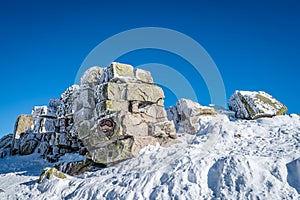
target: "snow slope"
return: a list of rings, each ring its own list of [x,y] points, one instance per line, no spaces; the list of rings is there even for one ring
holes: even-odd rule
[[[141,151],[138,157],[108,168],[74,177],[69,176],[65,179],[57,179],[47,180],[40,184],[36,183],[44,166],[51,166],[46,161],[42,160],[36,155],[8,157],[0,160],[0,199],[300,199],[300,186],[300,117],[296,115],[279,116],[272,118],[265,118],[254,120],[235,120],[231,121],[223,114],[216,117],[202,117],[200,121],[201,129],[198,134],[194,136],[186,134],[180,135],[179,142],[168,148],[158,146],[148,146]],[[66,155],[64,160],[73,160],[72,155]]]

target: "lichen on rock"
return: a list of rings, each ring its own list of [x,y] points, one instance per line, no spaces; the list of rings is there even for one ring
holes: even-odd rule
[[[207,116],[214,117],[217,113],[214,109],[214,108],[209,107],[200,105],[200,104],[189,99],[185,99],[183,98],[179,100],[178,100],[176,104],[176,106],[171,106],[171,107],[167,109],[168,117],[169,120],[173,120],[175,124],[177,131],[177,132],[182,133],[195,134],[199,131],[200,127],[199,121],[200,117]]]
[[[229,109],[235,112],[236,112],[236,116],[237,118],[248,119],[256,119],[262,117],[272,117],[278,115],[284,115],[287,111],[287,107],[270,95],[265,92],[261,91],[257,92],[243,91],[235,91],[235,92],[231,97],[228,103],[228,105]]]
[[[171,140],[176,137],[176,131],[173,123],[167,119],[166,112],[161,102],[164,97],[163,89],[153,84],[153,80],[150,73],[144,70],[134,69],[131,65],[118,63],[113,63],[107,68],[103,68],[101,76],[99,77],[100,83],[95,85],[85,84],[81,84],[78,94],[75,100],[74,120],[78,133],[78,137],[86,147],[88,152],[87,158],[96,163],[109,165],[134,157],[140,149],[149,144],[153,144],[155,141],[162,144],[166,144],[166,140]]]
[[[164,106],[164,93],[161,87],[155,85],[150,72],[140,69],[136,69],[130,65],[113,62],[108,68],[92,67],[85,72],[81,78],[81,84],[69,87],[61,95],[59,99],[51,99],[47,106],[35,106],[30,115],[20,115],[16,121],[14,133],[0,139],[0,159],[10,154],[26,155],[36,153],[50,162],[55,163],[53,168],[46,168],[41,175],[39,182],[55,177],[60,178],[66,178],[65,173],[72,175],[78,175],[88,171],[93,171],[103,167],[110,166],[134,157],[138,155],[141,149],[149,145],[155,145],[168,146],[181,140],[176,140],[178,133],[198,134],[200,135],[206,132],[214,132],[222,134],[214,130],[221,126],[221,122],[215,122],[206,127],[206,122],[219,117],[225,120],[229,120],[236,117],[244,119],[255,119],[261,117],[270,117],[285,114],[287,109],[284,105],[265,92],[256,92],[236,91],[229,100],[228,105],[231,112],[219,106],[203,106],[198,103],[188,99],[181,99],[173,106],[166,110]],[[72,153],[76,159],[62,160],[67,153]],[[243,138],[237,134],[233,136],[237,138]]]
[[[41,183],[46,180],[50,180],[54,178],[64,179],[68,177],[62,172],[53,167],[49,168],[45,168],[41,174],[39,178],[38,183]]]
[[[20,115],[16,123],[15,131],[10,144],[12,154],[28,155],[35,152],[39,154],[50,162],[58,162],[60,157],[68,153],[74,153],[78,155],[84,155],[87,159],[74,162],[59,164],[57,168],[70,174],[77,174],[92,170],[95,166],[110,165],[126,160],[138,155],[139,150],[148,145],[155,145],[158,143],[165,146],[170,145],[177,136],[173,121],[169,121],[163,104],[164,94],[162,89],[153,83],[153,79],[150,72],[139,69],[135,69],[130,65],[113,62],[108,68],[92,67],[85,72],[81,78],[81,84],[71,86],[61,95],[60,99],[52,99],[47,106],[35,106],[30,115]],[[1,152],[2,157],[6,156],[6,149]],[[51,174],[56,172],[47,170],[45,174]]]

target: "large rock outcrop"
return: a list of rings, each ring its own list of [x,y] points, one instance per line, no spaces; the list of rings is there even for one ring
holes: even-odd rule
[[[135,69],[130,65],[118,63],[113,63],[107,68],[93,67],[84,74],[81,80],[81,85],[75,100],[74,115],[74,122],[77,128],[78,134],[78,138],[82,141],[88,152],[87,157],[96,163],[103,164],[111,164],[131,158],[137,155],[140,149],[150,144],[155,145],[157,142],[163,145],[168,143],[177,136],[173,121],[168,121],[163,102],[164,96],[163,90],[154,84],[150,72],[139,69]]]
[[[40,154],[50,162],[54,162],[58,161],[60,157],[66,153],[75,153],[87,156],[87,161],[83,161],[71,163],[65,163],[59,167],[74,174],[80,173],[83,164],[86,170],[92,168],[89,166],[106,165],[113,164],[133,157],[137,155],[140,149],[150,144],[155,145],[159,143],[162,145],[169,145],[177,135],[173,121],[169,121],[164,107],[164,91],[153,83],[153,79],[150,72],[139,69],[135,69],[130,65],[118,63],[112,63],[108,68],[94,67],[90,68],[83,74],[80,85],[74,85],[70,87],[62,94],[60,99],[51,99],[47,106],[35,106],[30,115],[20,115],[16,121],[14,135],[2,140],[10,140],[11,152],[13,154],[27,155],[36,152]],[[8,154],[3,146],[3,150],[2,157]],[[73,169],[81,169],[75,171],[63,166],[72,166]]]
[[[262,117],[272,117],[278,115],[284,115],[287,111],[287,107],[274,98],[270,95],[265,92],[261,91],[257,92],[243,91],[235,91],[235,92],[231,97],[228,103],[228,105],[229,109],[235,112],[236,112],[236,116],[237,118],[246,119],[256,119]]]
[[[78,140],[76,131],[73,125],[73,105],[75,92],[80,86],[75,85],[70,87],[62,94],[60,99],[51,99],[47,106],[35,106],[30,115],[20,115],[16,121],[14,135],[12,139],[11,150],[12,155],[18,154],[23,155],[27,155],[36,152],[40,154],[50,162],[54,162],[58,161],[59,157],[66,153],[77,152],[84,148],[80,141]]]
[[[189,99],[181,99],[177,101],[176,106],[171,106],[171,107],[167,109],[168,117],[169,120],[173,120],[176,126],[177,132],[182,133],[196,134],[199,130],[201,125],[199,122],[200,117],[207,116],[215,116],[217,113],[214,108],[209,107],[200,105],[200,104]]]

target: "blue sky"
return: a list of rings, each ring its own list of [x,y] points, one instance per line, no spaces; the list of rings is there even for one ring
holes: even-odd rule
[[[202,45],[210,55],[216,64],[223,78],[228,99],[235,90],[263,90],[269,93],[289,107],[289,113],[300,113],[299,76],[300,59],[299,55],[300,43],[300,3],[296,1],[273,0],[267,1],[160,1],[60,1],[15,1],[1,0],[0,5],[0,21],[1,29],[0,33],[1,85],[2,89],[0,101],[0,136],[12,132],[15,120],[19,114],[30,113],[33,106],[47,104],[50,98],[58,97],[66,88],[74,83],[74,79],[81,64],[90,51],[101,42],[111,36],[129,29],[141,27],[162,27],[171,29],[184,33]],[[192,85],[196,87],[199,102],[205,105],[210,103],[208,91],[201,77],[195,76],[189,64],[171,53],[155,50],[146,50],[128,53],[117,60],[137,65],[149,62],[163,63],[171,66],[183,68],[182,74],[186,76]],[[171,93],[166,90],[166,106],[175,104],[175,100]]]

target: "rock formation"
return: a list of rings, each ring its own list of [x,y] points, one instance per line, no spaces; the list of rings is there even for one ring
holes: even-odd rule
[[[81,143],[77,138],[75,128],[73,125],[73,113],[72,109],[74,98],[74,92],[79,86],[73,86],[69,88],[62,94],[60,99],[50,99],[48,106],[35,106],[30,115],[20,115],[15,124],[15,129],[11,147],[11,155],[17,154],[26,155],[31,154],[36,151],[51,162],[56,162],[62,154],[63,155],[69,152],[77,152],[82,148],[83,148]]]
[[[248,119],[256,119],[262,117],[272,117],[278,115],[284,115],[287,111],[287,107],[274,98],[270,95],[266,93],[261,91],[259,92],[239,91],[235,91],[235,92],[231,97],[228,103],[228,105],[229,109],[236,112],[236,116],[237,118]]]
[[[213,108],[205,106],[200,105],[200,104],[188,99],[181,99],[177,101],[176,106],[173,106],[168,109],[167,108],[168,118],[169,120],[173,120],[176,126],[177,132],[182,133],[196,134],[199,130],[200,129],[200,125],[199,120],[201,116],[214,116],[218,113]]]
[[[82,155],[86,155],[88,161],[83,161],[71,163],[64,163],[61,167],[73,174],[79,173],[78,171],[70,170],[70,166],[76,169],[79,165],[83,165],[87,168],[93,165],[102,164],[107,165],[116,163],[133,157],[137,155],[140,149],[150,144],[155,145],[159,143],[162,145],[167,145],[171,143],[176,136],[175,126],[173,122],[168,120],[164,106],[164,94],[162,89],[154,84],[150,72],[139,69],[134,69],[131,65],[116,63],[112,63],[108,68],[94,67],[90,68],[83,74],[80,85],[74,85],[70,87],[62,94],[60,99],[51,99],[47,106],[35,106],[30,115],[20,115],[16,121],[14,135],[7,138],[3,138],[0,142],[1,144],[10,139],[11,143],[0,146],[1,152],[1,157],[7,156],[7,149],[10,145],[11,154],[17,154],[26,155],[36,152],[40,154],[50,162],[54,162],[58,161],[60,157],[66,153],[77,153]]]
[[[150,144],[154,145],[157,143],[166,144],[176,137],[176,133],[173,121],[168,121],[163,102],[164,96],[163,90],[159,87],[153,84],[153,80],[150,72],[139,69],[135,69],[130,65],[116,63],[112,63],[108,68],[92,67],[82,76],[81,83],[75,103],[74,122],[78,132],[78,138],[82,141],[88,152],[87,158],[92,160],[96,163],[107,164],[111,164],[122,161],[137,155],[140,149]]]
[[[176,131],[180,133],[197,134],[206,120],[210,120],[219,113],[229,118],[233,116],[244,119],[255,119],[261,117],[271,117],[277,115],[285,114],[287,110],[285,106],[271,96],[264,92],[254,92],[236,91],[229,100],[228,104],[230,111],[215,105],[211,107],[203,106],[188,99],[181,99],[166,111],[164,107],[164,91],[154,83],[150,72],[140,69],[135,69],[130,64],[112,63],[109,67],[103,68],[95,66],[87,70],[82,76],[80,85],[74,85],[70,87],[61,95],[60,99],[51,99],[47,106],[35,106],[30,115],[20,115],[15,124],[14,134],[7,135],[0,140],[0,159],[11,153],[23,155],[38,153],[50,162],[58,162],[59,158],[67,153],[72,153],[83,156],[75,161],[57,164],[56,168],[71,175],[80,174],[86,171],[90,171],[96,168],[114,164],[137,156],[140,150],[147,145],[154,145],[158,143],[163,146],[167,146],[175,142],[177,136]],[[55,169],[45,169],[42,179],[62,175]]]

